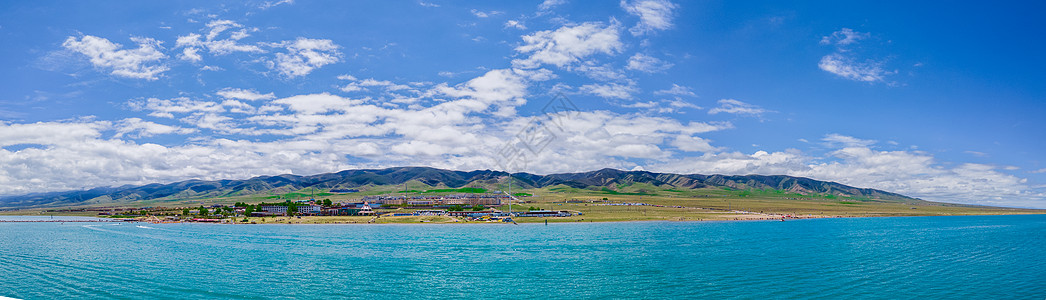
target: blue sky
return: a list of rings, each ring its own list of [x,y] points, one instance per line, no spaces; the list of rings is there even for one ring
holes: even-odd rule
[[[490,3],[483,1],[316,2],[298,1],[234,1],[106,2],[8,1],[0,4],[0,194],[199,179],[223,179],[287,173],[311,174],[357,168],[420,165],[460,170],[497,169],[545,174],[611,168],[699,174],[786,174],[887,190],[935,201],[1046,208],[1046,161],[1042,160],[1046,104],[1043,3],[869,2],[807,1],[803,2],[537,1]],[[550,102],[570,109],[557,112],[544,109]]]

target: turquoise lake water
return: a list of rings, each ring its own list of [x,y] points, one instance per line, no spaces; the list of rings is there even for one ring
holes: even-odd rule
[[[901,299],[932,298],[1046,299],[1046,215],[1026,216],[990,216],[827,219],[780,222],[658,222],[506,225],[502,224],[440,225],[228,225],[206,224],[0,223],[0,296],[33,299],[76,298],[542,298],[878,298]]]

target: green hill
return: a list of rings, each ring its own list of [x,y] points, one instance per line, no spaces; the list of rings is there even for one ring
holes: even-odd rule
[[[455,171],[424,167],[397,167],[382,169],[361,169],[306,176],[292,175],[262,176],[241,180],[190,180],[166,184],[150,184],[141,186],[101,187],[88,190],[44,193],[1,197],[0,208],[22,208],[131,203],[138,201],[167,201],[255,195],[279,195],[297,191],[301,197],[306,189],[314,193],[325,193],[333,189],[357,189],[363,191],[387,191],[404,190],[399,186],[407,183],[413,189],[423,188],[431,192],[473,192],[504,189],[509,173],[487,170],[467,171]],[[917,200],[903,195],[880,190],[854,187],[837,183],[790,176],[677,174],[603,169],[589,172],[540,175],[525,173],[512,173],[512,187],[522,189],[575,189],[615,195],[655,195],[661,193],[712,189],[727,191],[738,196],[755,193],[771,193],[801,197],[836,197],[861,200],[895,201],[899,202]]]

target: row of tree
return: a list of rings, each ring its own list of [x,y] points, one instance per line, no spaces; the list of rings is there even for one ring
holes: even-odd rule
[[[465,205],[453,205],[449,207],[448,206],[447,211],[463,211],[467,209],[469,209],[473,211],[481,211],[485,209],[485,207],[481,205],[463,206]]]
[[[253,212],[262,211],[261,206],[286,206],[289,217],[296,214],[300,204],[287,200],[286,202],[264,203],[260,203],[253,205],[243,202],[238,202],[234,203],[233,207],[238,208],[244,208],[244,216],[250,216]],[[235,210],[231,207],[223,207],[219,208],[215,208],[213,215],[218,215],[225,216],[232,215]],[[196,216],[211,216],[212,212],[206,207],[201,205],[201,206],[197,208]],[[329,207],[333,206],[333,202],[329,199],[325,199],[321,201],[316,201],[316,204],[321,205],[325,207]],[[192,211],[188,208],[184,208],[181,215],[193,215]]]
[[[214,209],[213,213],[204,206],[200,205],[197,209],[196,215],[201,216],[209,216],[213,215],[218,216],[228,216],[234,214],[234,209],[230,207],[222,207]],[[193,214],[189,208],[184,208],[181,215],[188,215]]]

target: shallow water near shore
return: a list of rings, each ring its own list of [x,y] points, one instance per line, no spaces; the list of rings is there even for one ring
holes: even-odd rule
[[[754,222],[639,222],[611,223],[491,225],[420,224],[416,225],[243,225],[116,223],[0,223],[0,296],[34,299],[67,298],[264,298],[281,297],[304,298],[358,297],[362,298],[467,297],[484,296],[514,298],[668,298],[691,297],[740,298],[971,298],[1044,299],[1046,288],[1046,215],[996,216],[868,218]]]

